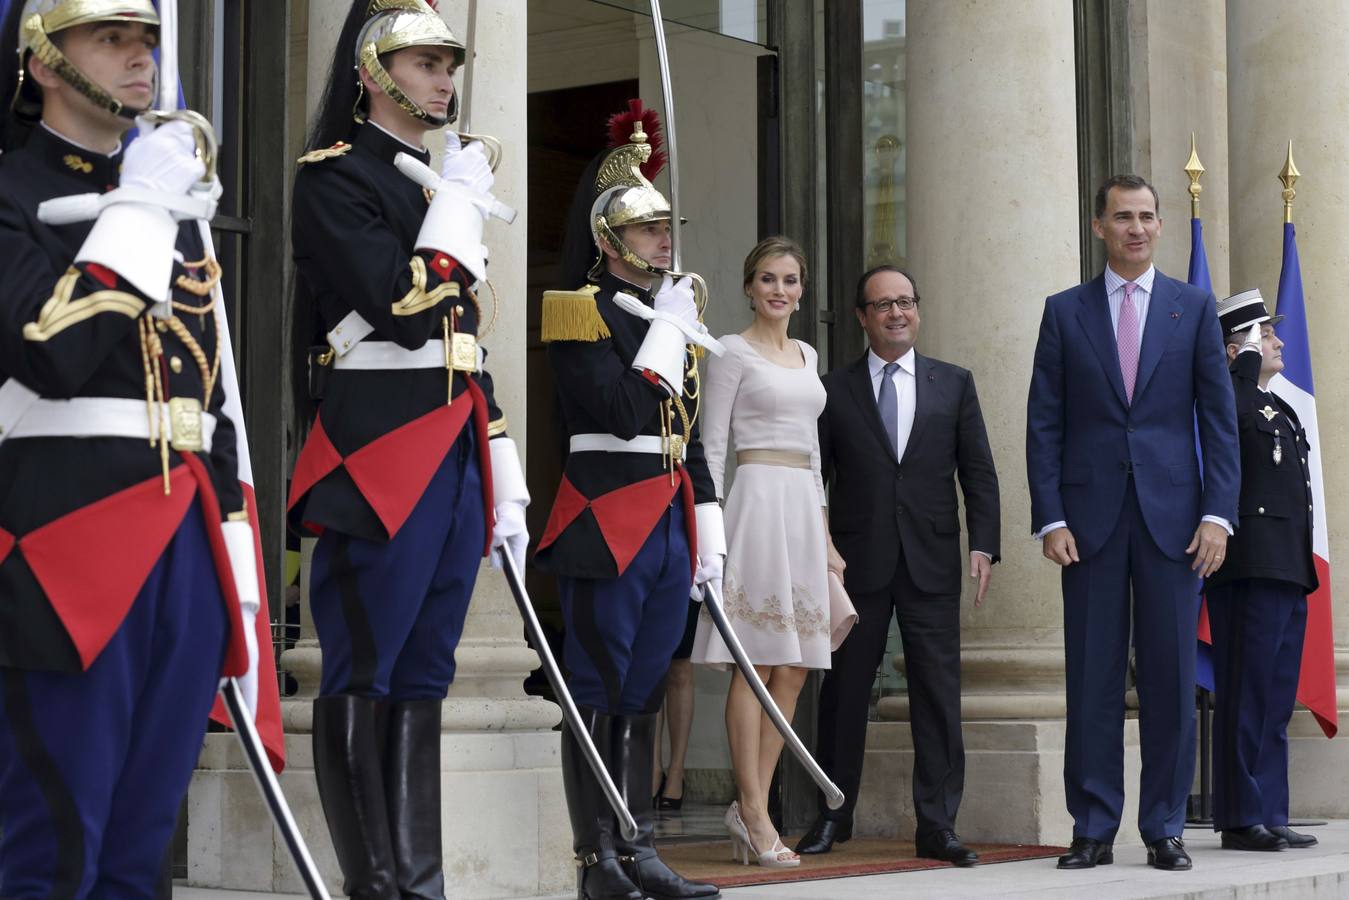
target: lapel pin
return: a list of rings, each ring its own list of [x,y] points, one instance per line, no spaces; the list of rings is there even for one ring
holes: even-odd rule
[[[1266,405],[1263,409],[1259,410],[1269,422],[1273,420],[1277,413],[1273,408],[1268,405]]]
[[[1169,316],[1173,319],[1179,319],[1181,314],[1178,312],[1171,312]]]

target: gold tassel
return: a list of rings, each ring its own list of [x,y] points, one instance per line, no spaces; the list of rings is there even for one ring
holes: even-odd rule
[[[543,296],[541,331],[541,341],[546,342],[563,340],[593,342],[611,338],[610,330],[598,310],[595,297],[598,288],[590,285],[578,291],[546,291]]]

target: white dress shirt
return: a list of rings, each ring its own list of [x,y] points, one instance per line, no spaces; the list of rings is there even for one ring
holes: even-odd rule
[[[911,349],[896,361],[900,365],[890,376],[894,385],[897,407],[897,436],[896,457],[902,461],[912,429],[916,410],[916,351]],[[874,398],[879,402],[881,383],[887,363],[872,350],[868,350],[868,361]],[[991,561],[993,555],[986,550],[971,549]]]
[[[912,428],[916,406],[916,351],[911,349],[897,360],[899,366],[890,377],[894,385],[897,405],[897,435],[896,458],[902,460]],[[868,361],[874,398],[879,401],[881,382],[887,362],[879,357],[873,350],[868,350]]]
[[[1143,338],[1155,275],[1155,266],[1150,265],[1146,271],[1132,281],[1136,286],[1133,296],[1138,318],[1138,357],[1140,361]],[[1107,265],[1104,271],[1104,282],[1113,331],[1118,339],[1118,326],[1127,280],[1117,274]],[[1222,526],[1230,536],[1234,531],[1229,521],[1219,516],[1204,515],[1201,520]],[[1050,532],[1067,526],[1066,520],[1049,523],[1034,536],[1040,540]]]

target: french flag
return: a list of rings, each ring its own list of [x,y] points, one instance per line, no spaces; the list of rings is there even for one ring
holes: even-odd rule
[[[1311,475],[1313,500],[1313,550],[1315,567],[1320,587],[1308,597],[1308,611],[1297,698],[1314,716],[1327,737],[1335,737],[1338,727],[1332,619],[1331,582],[1325,497],[1307,321],[1294,224],[1284,223],[1283,263],[1278,286],[1276,312],[1286,318],[1274,327],[1283,345],[1282,356],[1285,369],[1270,380],[1269,389],[1293,408],[1307,433],[1310,449],[1308,464]]]

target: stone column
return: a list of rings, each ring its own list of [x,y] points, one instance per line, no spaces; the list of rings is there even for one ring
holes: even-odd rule
[[[1144,26],[1131,34],[1130,70],[1136,84],[1134,119],[1139,172],[1158,188],[1165,230],[1155,255],[1158,269],[1182,281],[1187,275],[1190,253],[1188,176],[1183,172],[1193,132],[1206,173],[1202,176],[1200,212],[1204,227],[1205,246],[1215,295],[1220,298],[1228,295],[1229,227],[1228,198],[1228,121],[1226,4],[1221,0],[1193,0],[1182,4],[1151,0],[1143,8]]]
[[[1349,503],[1344,502],[1349,482],[1349,361],[1343,351],[1343,289],[1349,270],[1343,246],[1349,215],[1343,199],[1349,191],[1349,127],[1349,73],[1343,65],[1341,36],[1349,29],[1349,7],[1325,0],[1289,6],[1229,0],[1228,29],[1232,237],[1231,286],[1236,290],[1258,287],[1272,307],[1276,294],[1282,254],[1282,186],[1276,179],[1292,139],[1295,162],[1302,174],[1293,207],[1313,358],[1331,558],[1336,646],[1343,647],[1349,638]],[[1349,789],[1336,774],[1349,765],[1349,747],[1342,741],[1327,742],[1309,713],[1299,710],[1291,727],[1291,800],[1294,814],[1339,817],[1349,814]],[[1349,723],[1349,653],[1337,652],[1340,720]]]
[[[458,898],[497,898],[550,894],[565,889],[571,878],[570,832],[560,778],[557,706],[523,693],[522,681],[539,663],[524,641],[520,618],[501,575],[484,564],[456,656],[457,676],[443,709],[441,748],[442,825],[447,891]],[[494,378],[495,395],[521,453],[525,450],[525,365],[526,155],[526,29],[524,5],[510,0],[489,0],[478,4],[472,76],[471,130],[500,137],[506,150],[496,174],[495,195],[521,213],[512,226],[492,220],[484,237],[492,252],[491,276],[499,304],[495,326],[483,341]],[[189,807],[190,880],[197,885],[261,891],[298,892],[303,888],[260,802],[230,735],[210,735],[193,785]],[[341,883],[314,781],[311,745],[312,702],[318,687],[321,653],[313,634],[306,595],[302,639],[281,661],[300,683],[300,694],[282,703],[289,763],[281,781],[310,848],[335,893]],[[317,105],[348,4],[343,0],[309,0],[308,103],[311,114]],[[441,13],[460,37],[468,39],[465,2],[441,3]],[[490,319],[491,290],[481,291],[485,319]],[[438,155],[444,140],[436,133],[427,142]]]
[[[968,586],[962,601],[963,708],[968,774],[958,828],[965,838],[978,841],[1066,842],[1071,833],[1062,786],[1064,715],[1061,594],[1057,567],[1045,560],[1032,536],[1024,457],[1026,399],[1044,297],[1079,282],[1074,36],[1072,15],[1062,4],[1046,0],[1022,3],[1011,18],[998,0],[910,0],[907,9],[909,259],[923,299],[919,351],[972,369],[999,474],[1002,516],[1002,555],[984,607],[975,610]],[[857,824],[868,832],[910,835],[914,824],[910,784],[913,759],[905,697],[881,701],[881,722],[872,725]]]

